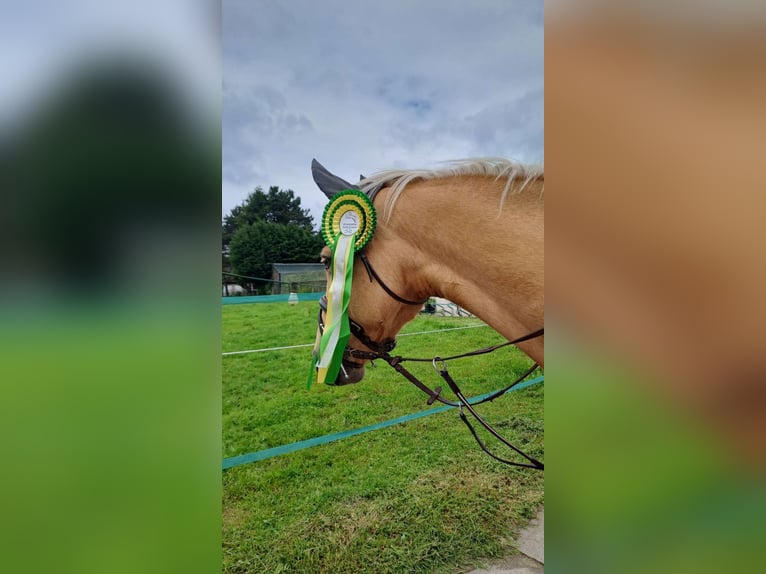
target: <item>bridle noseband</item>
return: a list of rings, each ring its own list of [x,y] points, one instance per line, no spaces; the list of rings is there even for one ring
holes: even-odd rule
[[[365,332],[363,327],[349,317],[349,325],[351,333],[363,344],[371,350],[371,352],[367,352],[347,346],[345,350],[345,354],[353,357],[372,360],[384,355],[389,354],[396,346],[396,339],[389,339],[379,342],[372,340]],[[319,307],[318,322],[320,334],[323,334],[325,326],[322,317],[322,311],[327,311],[327,296],[325,295],[319,299]]]
[[[355,358],[373,360],[388,354],[396,347],[396,339],[389,339],[379,342],[372,339],[366,334],[362,326],[349,317],[349,325],[351,334],[372,352],[367,352],[347,346],[345,354]],[[395,300],[406,305],[422,305],[427,302],[429,298],[418,301],[412,301],[400,296],[390,288],[375,270],[363,249],[358,254],[366,270],[371,282],[377,281],[384,291]],[[327,299],[326,295],[321,298],[319,303],[320,307],[318,320],[320,333],[324,333],[324,324],[321,317],[322,311],[327,311]]]
[[[390,355],[396,345],[396,339],[388,339],[381,342],[375,341],[365,334],[364,328],[349,317],[350,333],[371,351],[365,351],[348,346],[344,349],[344,364],[346,357],[367,360],[382,359],[419,389],[429,396],[427,404],[431,405],[436,401],[458,408],[460,416],[483,451],[496,460],[509,465],[544,470],[544,464],[512,444],[501,435],[474,410],[474,405],[490,401],[504,394],[527,378],[539,366],[535,362],[530,369],[505,388],[492,394],[477,402],[471,403],[464,395],[447,370],[446,361],[471,356],[489,353],[506,346],[513,345],[539,337],[544,335],[544,329],[540,329],[518,338],[496,345],[454,356],[443,358],[437,356],[429,359],[407,358]],[[437,372],[446,382],[459,401],[451,401],[441,396],[442,388],[438,386],[434,391],[423,383],[401,364],[406,361],[421,362],[431,362]],[[514,451],[526,459],[528,463],[510,461],[496,455],[488,449],[479,437],[464,412],[464,408],[492,435]],[[411,305],[421,305],[427,302],[429,298],[419,301],[413,301],[403,298],[390,289],[374,269],[365,252],[361,251],[359,256],[366,269],[372,283],[375,279],[388,295],[400,303]],[[327,311],[327,295],[319,300],[318,322],[320,333],[324,333],[324,323],[322,319],[322,311]],[[437,367],[437,363],[441,363],[441,368]]]

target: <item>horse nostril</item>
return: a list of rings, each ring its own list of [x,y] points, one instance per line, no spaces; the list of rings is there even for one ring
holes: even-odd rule
[[[335,382],[338,385],[354,384],[359,382],[363,379],[365,371],[364,364],[357,367],[346,364],[342,364]]]

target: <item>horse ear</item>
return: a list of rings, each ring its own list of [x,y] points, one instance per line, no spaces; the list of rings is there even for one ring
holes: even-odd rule
[[[315,182],[322,192],[330,199],[338,192],[348,189],[358,189],[358,187],[331,173],[314,158],[311,164],[312,175]]]
[[[365,179],[366,179],[364,175],[362,174],[360,174],[360,178],[359,180],[360,182]]]

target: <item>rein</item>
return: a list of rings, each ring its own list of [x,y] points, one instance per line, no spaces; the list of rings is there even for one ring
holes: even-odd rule
[[[382,342],[375,341],[366,335],[362,326],[349,318],[350,331],[359,341],[372,351],[365,351],[346,346],[345,355],[353,358],[373,361],[377,359],[383,360],[429,397],[427,401],[428,406],[438,401],[446,405],[458,408],[460,418],[466,425],[482,450],[494,459],[507,465],[544,470],[544,464],[515,446],[502,436],[480,416],[473,406],[491,401],[507,392],[512,388],[523,381],[539,366],[535,363],[523,374],[508,386],[473,404],[468,401],[457,384],[448,372],[446,361],[490,353],[498,349],[543,336],[545,329],[540,329],[518,338],[496,345],[449,357],[417,358],[407,358],[390,354],[396,345],[396,339],[389,339]],[[437,387],[434,391],[404,367],[401,363],[408,362],[430,362],[455,395],[459,401],[451,401],[441,396],[442,387]],[[476,421],[498,440],[528,461],[527,463],[515,462],[500,457],[491,452],[479,437],[465,413],[464,408],[473,416]],[[429,298],[416,302],[402,298],[389,288],[375,271],[363,250],[359,255],[368,273],[371,282],[375,279],[389,296],[402,303],[410,305],[420,305],[426,302]],[[327,310],[327,297],[320,298],[320,305],[318,321],[320,332],[324,332],[324,324],[322,320],[322,310]],[[441,368],[436,364],[441,362]]]
[[[457,383],[448,372],[446,361],[461,358],[489,353],[503,347],[535,338],[544,335],[544,329],[540,329],[532,333],[501,344],[450,357],[416,358],[408,358],[377,353],[372,353],[351,349],[347,352],[351,357],[383,360],[429,397],[426,404],[431,405],[436,401],[458,408],[460,418],[466,425],[482,450],[494,459],[507,465],[544,470],[544,464],[515,446],[496,431],[492,425],[485,421],[472,406],[491,401],[504,394],[527,378],[539,365],[535,363],[524,373],[508,386],[473,404],[465,397]],[[431,362],[437,372],[448,385],[457,398],[457,402],[448,400],[441,396],[442,387],[431,389],[402,365],[405,361],[418,362]],[[507,460],[496,455],[482,442],[462,408],[467,410],[479,424],[502,443],[526,459],[529,463],[523,463]]]

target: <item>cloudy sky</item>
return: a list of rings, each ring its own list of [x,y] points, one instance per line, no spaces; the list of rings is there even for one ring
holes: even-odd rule
[[[382,169],[432,166],[439,161],[480,156],[500,156],[531,162],[543,161],[544,133],[543,3],[530,0],[391,0],[387,1],[315,0],[225,0],[222,14],[223,132],[222,209],[224,216],[257,186],[293,189],[318,222],[324,205],[323,197],[311,179],[310,163],[313,156],[332,171],[350,181]]]

